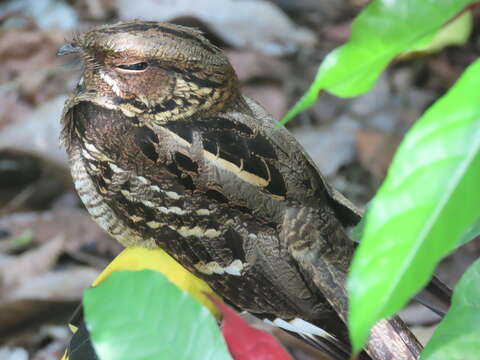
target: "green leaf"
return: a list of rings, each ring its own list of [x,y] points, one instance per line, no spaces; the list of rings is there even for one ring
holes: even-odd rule
[[[350,97],[359,95],[369,90],[383,70],[394,57],[413,48],[431,41],[438,30],[459,12],[476,0],[453,0],[431,1],[405,0],[375,0],[370,3],[353,22],[351,36],[348,42],[328,54],[320,66],[314,81],[305,94],[284,117],[280,123],[285,123],[300,112],[314,103],[320,91],[325,90],[337,96],[344,97]]]
[[[349,329],[355,352],[361,349],[367,338],[369,330],[376,321],[395,313],[418,291],[428,282],[438,261],[459,245],[466,230],[478,220],[480,199],[480,94],[478,90],[480,74],[480,59],[468,68],[453,88],[430,108],[408,133],[398,150],[384,183],[369,206],[363,229],[363,237],[353,260],[347,284],[350,301]]]
[[[350,236],[355,242],[359,243],[363,237],[365,226],[366,219],[369,211],[369,204],[367,204],[363,213],[363,215],[361,219],[353,229],[350,235]]]
[[[475,360],[479,358],[480,350],[480,260],[477,260],[466,272],[462,277],[455,289],[452,301],[452,305],[446,316],[440,324],[422,353],[420,359],[423,360]]]
[[[447,46],[456,45],[464,45],[467,41],[469,36],[470,36],[473,23],[472,11],[465,11],[464,13],[454,19],[438,31],[435,35],[433,39],[429,39],[425,42],[422,41],[415,46],[414,46],[405,53],[400,54],[402,58],[412,53],[420,53],[418,52],[431,53],[436,52]]]
[[[458,244],[460,246],[480,236],[480,217],[477,221],[465,230]],[[355,242],[359,243],[363,236],[365,225],[366,220],[366,216],[369,208],[367,204],[364,215],[360,221],[355,227],[351,233],[350,236]]]
[[[86,321],[94,347],[101,360],[202,359],[231,359],[225,343],[214,318],[206,307],[168,281],[161,273],[149,270],[141,271],[116,271],[101,284],[86,291],[83,301]]]

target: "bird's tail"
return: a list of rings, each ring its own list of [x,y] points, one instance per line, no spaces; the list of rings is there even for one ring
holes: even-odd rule
[[[430,309],[441,317],[443,317],[447,312],[451,304],[452,290],[440,280],[434,276],[423,290],[414,297],[414,299]]]
[[[340,339],[324,329],[322,321],[317,322],[311,323],[299,318],[295,318],[291,320],[286,320],[278,318],[272,320],[264,319],[264,321],[285,331],[304,342],[317,349],[324,354],[330,359],[335,360],[351,360],[351,347],[348,341]],[[363,352],[356,358],[359,360],[373,360],[367,353]]]
[[[323,213],[317,209],[309,208],[292,208],[287,211],[284,221],[283,238],[288,247],[289,252],[296,261],[302,273],[307,280],[316,286],[338,315],[345,325],[347,324],[348,310],[348,298],[345,285],[346,277],[355,246],[352,240],[348,237],[340,223],[336,223],[335,218],[327,213]],[[365,350],[373,360],[392,359],[417,360],[423,347],[398,317],[378,322],[373,328]],[[324,208],[324,212],[329,210]]]
[[[314,246],[291,252],[297,261],[303,273],[307,277],[322,290],[322,293],[344,322],[347,323],[348,305],[348,299],[345,286],[346,276],[345,272],[324,258],[320,245],[316,250]],[[400,358],[407,360],[414,360],[418,359],[422,346],[399,317],[382,320],[375,325],[371,331],[370,337],[365,349],[373,360],[390,359]]]

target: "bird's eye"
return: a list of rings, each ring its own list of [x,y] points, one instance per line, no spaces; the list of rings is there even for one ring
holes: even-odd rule
[[[128,72],[132,73],[135,72],[139,72],[143,71],[148,67],[148,63],[146,62],[138,62],[140,63],[127,64],[123,64],[115,66],[118,67],[116,68],[123,72]]]

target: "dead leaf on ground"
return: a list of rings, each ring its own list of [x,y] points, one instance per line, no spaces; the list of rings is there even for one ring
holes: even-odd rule
[[[205,24],[226,43],[238,48],[252,48],[269,55],[279,56],[293,53],[300,47],[305,46],[310,47],[315,45],[316,37],[309,29],[299,27],[294,23],[276,6],[268,1],[252,0],[237,1],[231,0],[180,0],[176,1],[164,0],[137,0],[133,8],[130,0],[119,0],[117,3],[119,16],[121,20],[138,19],[164,21],[170,21],[176,18],[193,17]]]
[[[4,216],[0,219],[0,229],[5,230],[11,238],[18,237],[26,231],[31,231],[33,238],[32,242],[40,244],[47,242],[58,236],[62,236],[65,240],[64,250],[76,252],[80,249],[94,245],[98,253],[112,256],[118,254],[122,248],[120,244],[105,233],[91,218],[86,211],[79,209],[72,209],[65,208],[47,212],[39,212],[17,213]]]
[[[332,123],[343,113],[348,106],[350,99],[340,98],[325,92],[321,94],[315,103],[311,110],[313,116],[317,122],[324,124]]]
[[[337,0],[324,0],[320,1],[316,0],[298,0],[294,1],[288,0],[270,0],[282,9],[283,11],[296,17],[303,15],[312,19],[310,22],[316,24],[321,24],[327,22],[334,22],[345,10],[345,2]]]
[[[0,111],[0,124],[10,123],[16,120],[25,118],[22,111],[30,105],[40,105],[49,99],[64,93],[74,87],[73,82],[76,77],[75,72],[67,66],[63,65],[66,61],[55,55],[57,50],[71,34],[64,31],[47,31],[35,29],[1,29],[0,34],[0,64],[2,64],[2,71],[0,75],[0,96],[5,104]]]
[[[35,73],[47,66],[58,65],[64,62],[55,55],[58,48],[63,44],[68,33],[57,30],[53,31],[14,29],[2,29],[0,32],[0,63],[2,63],[2,71],[0,75],[0,83],[10,81],[19,75],[28,72]]]
[[[5,346],[7,347],[0,347],[0,359],[5,360],[28,360],[29,356],[28,357],[28,352],[24,349],[20,347],[9,347]]]
[[[66,96],[59,96],[39,106],[26,117],[3,129],[0,135],[0,150],[14,150],[33,155],[64,169],[65,174],[69,174],[67,162],[67,157],[64,149],[59,147],[60,123],[60,119],[64,103]]]
[[[388,109],[392,101],[392,92],[391,85],[389,81],[388,74],[384,73],[379,77],[372,90],[351,100],[349,108],[350,112],[356,116],[356,117],[368,119],[374,114],[384,109]]]
[[[6,338],[18,337],[18,333],[25,333],[33,330],[44,324],[50,324],[55,323],[64,324],[78,305],[85,289],[89,287],[99,273],[99,270],[82,266],[76,266],[40,274],[25,281],[17,288],[8,292],[2,292],[6,295],[0,300],[0,342]]]
[[[50,28],[59,29],[65,29],[74,27],[78,23],[78,18],[76,14],[69,4],[65,1],[51,0],[11,0],[3,1],[0,14],[3,15],[1,12],[14,14],[10,20],[10,22],[17,26],[22,24],[22,17],[24,22],[26,17],[34,25],[44,29]],[[14,18],[16,14],[19,19]]]
[[[40,344],[45,344],[45,340],[50,341],[47,345],[38,350],[35,354],[32,355],[31,360],[59,360],[63,356],[66,347],[71,337],[71,333],[67,326],[49,325],[45,325],[40,328],[39,332],[44,336],[39,340]]]
[[[0,132],[5,127],[11,124],[18,119],[24,118],[32,109],[32,106],[26,102],[18,98],[18,94],[14,92],[5,92],[0,98]]]
[[[246,50],[230,50],[226,52],[229,58],[231,63],[235,70],[240,81],[244,82],[256,78],[279,80],[283,79],[288,72],[288,66],[286,62],[274,57],[269,56],[256,51]]]
[[[428,59],[427,63],[434,76],[433,77],[432,81],[443,81],[442,85],[448,88],[452,86],[458,79],[463,69],[458,68],[453,66],[445,54],[438,54],[437,56],[433,56]]]
[[[64,149],[59,146],[60,124],[60,118],[65,96],[60,96],[43,104],[32,111],[25,117],[2,129],[0,136],[0,175],[3,187],[8,187],[5,194],[0,188],[0,203],[2,214],[7,211],[43,208],[64,191],[72,187],[72,181],[67,162],[67,157]],[[22,167],[26,163],[32,163],[29,167]],[[25,177],[20,175],[29,174]]]
[[[349,39],[351,32],[351,21],[342,23],[329,25],[328,25],[323,28],[323,33],[326,39],[333,41],[340,44],[345,43]]]
[[[60,301],[76,301],[80,300],[83,294],[83,290],[91,285],[91,284],[99,274],[100,270],[89,267],[81,266],[71,266],[66,269],[59,271],[51,271],[35,277],[30,278],[24,282],[19,287],[8,293],[3,301],[8,302],[17,301],[21,299],[50,300]]]
[[[340,167],[353,161],[355,156],[355,131],[359,128],[359,124],[354,120],[347,116],[341,116],[338,120],[330,124],[316,128],[300,130],[295,130],[293,133],[297,139],[304,147],[308,154],[309,154],[325,176],[330,176],[336,173]]]
[[[252,98],[261,104],[265,109],[271,113],[274,119],[278,120],[286,113],[287,107],[287,101],[285,92],[278,86],[274,85],[266,84],[252,85],[248,85],[242,86],[242,92],[246,95]]]
[[[115,0],[83,0],[79,1],[75,1],[74,5],[80,17],[84,19],[95,20],[105,20],[112,16],[115,11]]]
[[[377,181],[381,181],[385,176],[394,154],[397,148],[400,143],[401,139],[394,135],[385,133],[377,130],[369,130],[359,129],[356,133],[356,144],[358,153],[358,157],[363,167],[369,171],[374,176]]]
[[[0,343],[3,343],[10,339],[18,337],[19,333],[23,333],[35,330],[43,324],[62,323],[66,323],[74,310],[78,305],[79,301],[60,301],[44,300],[26,299],[2,304],[0,306]]]
[[[64,248],[64,237],[58,237],[36,248],[28,251],[18,256],[12,257],[10,261],[4,262],[0,267],[0,274],[1,284],[0,282],[1,293],[5,296],[15,287],[19,286],[23,282],[47,272],[53,267]]]
[[[368,3],[372,1],[373,0],[350,0],[351,4],[356,7],[361,8],[365,7]]]

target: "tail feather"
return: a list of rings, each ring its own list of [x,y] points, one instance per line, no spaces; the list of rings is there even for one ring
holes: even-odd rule
[[[344,344],[335,337],[324,330],[302,319],[298,318],[289,321],[277,318],[272,321],[264,318],[264,321],[285,331],[302,340],[317,349],[323,352],[332,358],[332,360],[347,360],[351,358],[351,353],[349,345]]]
[[[310,239],[303,237],[301,243],[290,242],[290,252],[297,262],[304,276],[316,285],[345,324],[347,323],[348,309],[348,298],[345,286],[348,265],[343,261],[337,260],[335,252],[330,252],[325,249],[325,241],[319,241],[318,233],[312,232]],[[399,318],[380,321],[372,328],[370,338],[364,350],[375,360],[400,358],[407,360],[417,360],[422,348],[418,341]],[[337,238],[342,235],[340,231],[335,234]]]
[[[431,310],[437,314],[442,317],[446,314],[451,304],[452,290],[446,285],[436,277],[434,276],[429,283],[420,293],[416,295],[414,299]]]

